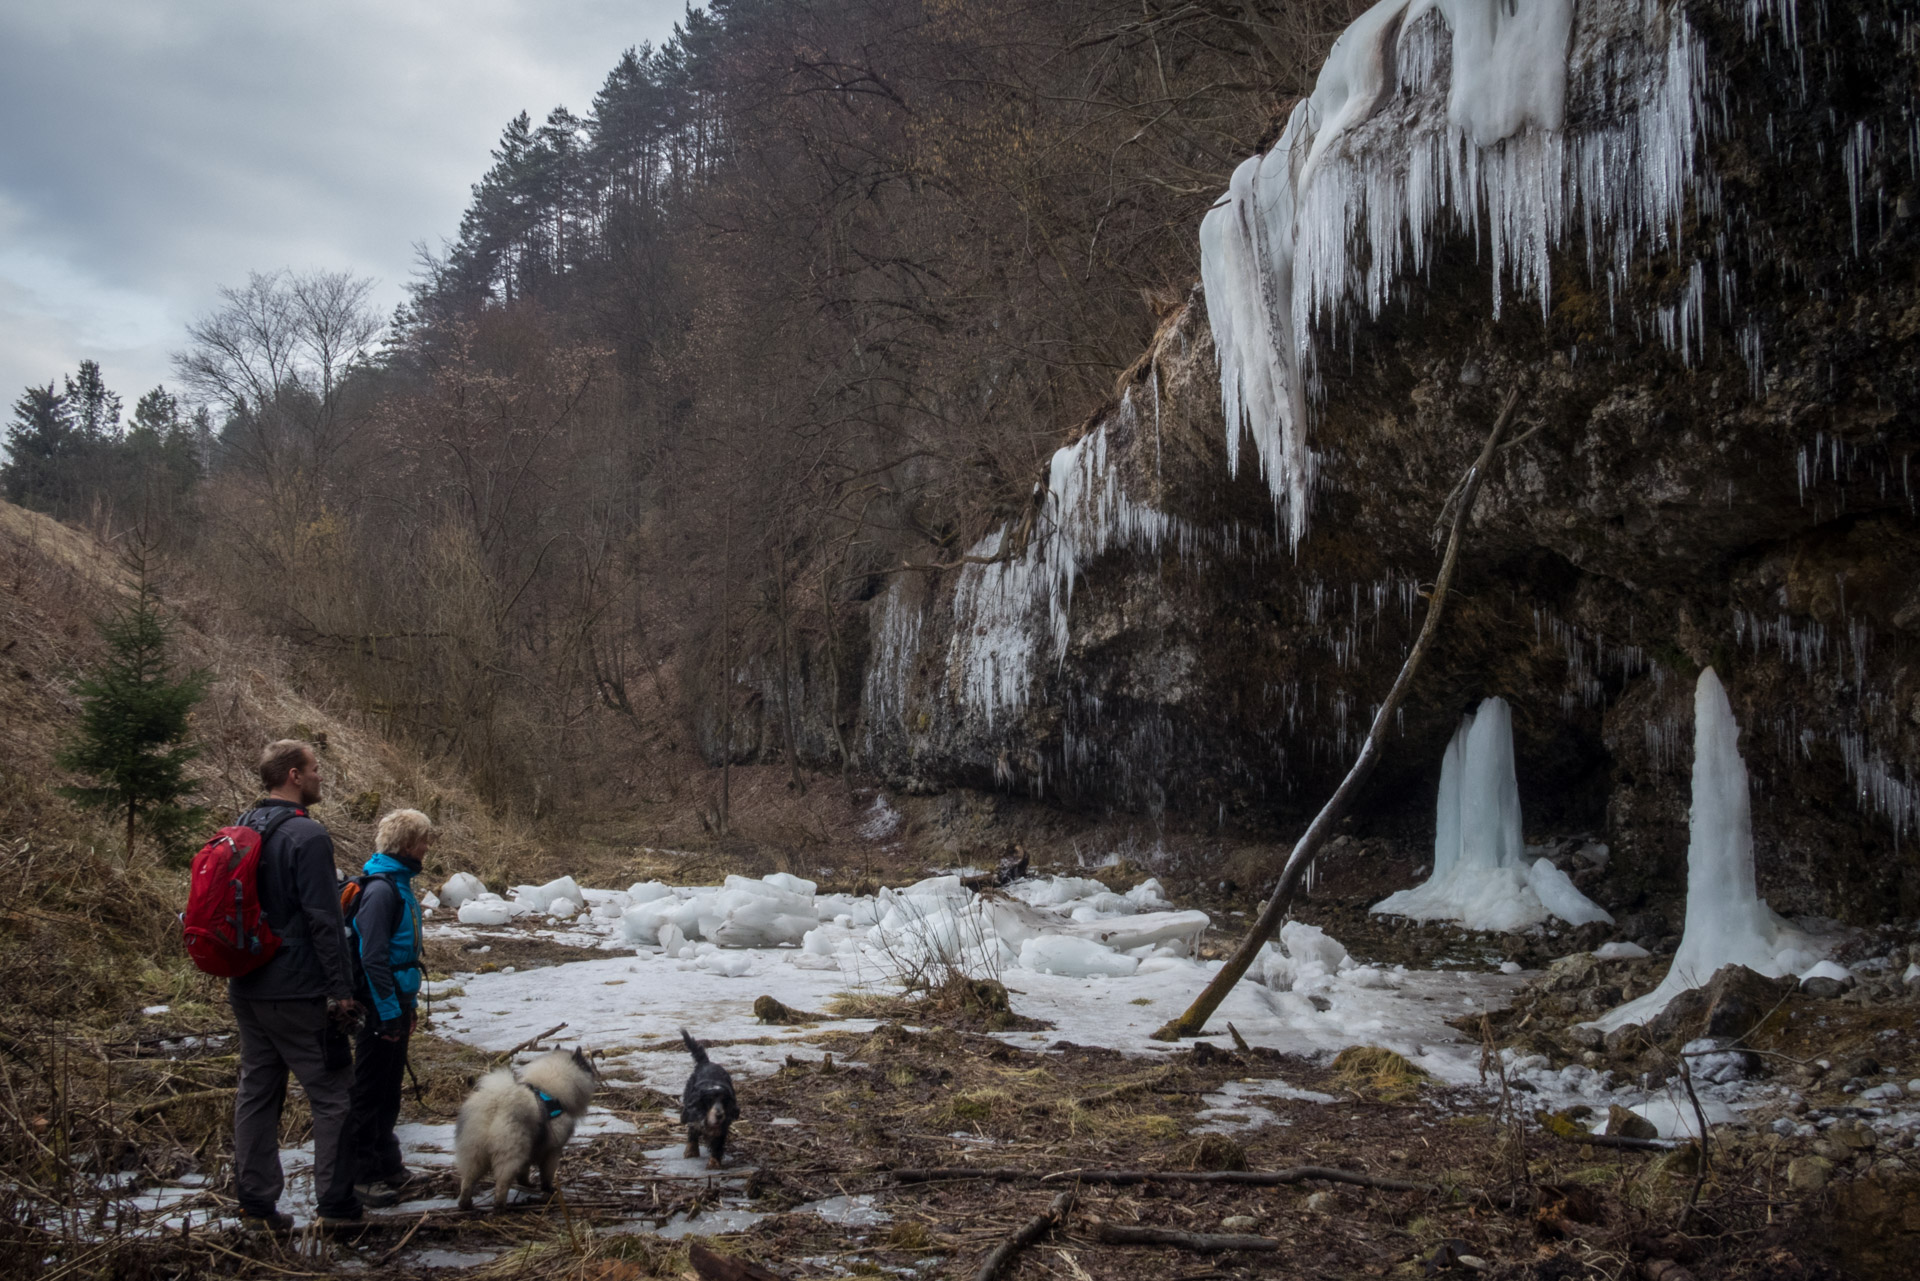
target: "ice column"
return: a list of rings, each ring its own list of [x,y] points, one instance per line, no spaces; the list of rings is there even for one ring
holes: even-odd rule
[[[1681,942],[1665,979],[1653,991],[1602,1016],[1594,1025],[1606,1030],[1652,1019],[1681,991],[1704,985],[1720,967],[1736,963],[1770,976],[1801,972],[1817,964],[1825,950],[1821,942],[1788,924],[1758,897],[1755,878],[1748,774],[1738,750],[1738,727],[1722,684],[1711,667],[1702,671],[1696,688],[1694,749],[1686,915]]]
[[[1512,742],[1511,710],[1502,698],[1485,699],[1474,715],[1463,719],[1443,758],[1437,807],[1434,872],[1424,884],[1389,896],[1371,909],[1375,913],[1402,915],[1419,920],[1452,920],[1474,929],[1507,932],[1538,924],[1552,914],[1572,924],[1610,919],[1545,858],[1527,866]]]

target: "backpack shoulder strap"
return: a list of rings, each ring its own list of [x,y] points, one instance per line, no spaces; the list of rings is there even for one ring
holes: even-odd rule
[[[298,807],[286,807],[269,819],[261,830],[260,835],[263,847],[268,839],[285,823],[295,817],[304,816],[305,810]]]
[[[286,807],[278,809],[262,827],[256,829],[263,849],[269,838],[286,822],[293,818],[306,815],[302,807]],[[261,807],[253,807],[243,813],[234,820],[234,826],[252,826],[246,821],[253,815],[259,812]]]

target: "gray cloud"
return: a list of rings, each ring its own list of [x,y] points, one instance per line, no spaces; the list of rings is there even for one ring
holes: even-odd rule
[[[557,104],[582,113],[624,47],[665,38],[684,9],[679,0],[135,0],[0,0],[0,46],[9,52],[0,92],[0,393],[8,404],[28,382],[42,383],[92,357],[127,400],[171,376],[167,358],[188,322],[214,304],[216,288],[277,267],[347,269],[377,278],[383,307],[400,301],[416,242],[450,236],[504,123],[521,109],[538,119]]]

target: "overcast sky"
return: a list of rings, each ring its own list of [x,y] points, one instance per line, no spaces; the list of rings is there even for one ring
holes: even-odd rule
[[[0,419],[27,383],[43,384],[93,357],[128,407],[156,383],[174,384],[169,361],[187,324],[214,305],[217,287],[282,267],[344,269],[375,278],[383,312],[401,299],[417,242],[450,238],[504,124],[523,108],[538,121],[556,104],[584,113],[623,48],[668,37],[684,0],[0,0]]]

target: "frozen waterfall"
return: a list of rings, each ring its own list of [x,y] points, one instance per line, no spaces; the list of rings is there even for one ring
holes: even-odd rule
[[[1578,890],[1548,859],[1526,862],[1512,740],[1511,711],[1504,699],[1491,697],[1461,723],[1443,757],[1437,808],[1433,872],[1424,884],[1395,893],[1370,909],[1376,913],[1400,915],[1419,920],[1451,920],[1473,929],[1506,932],[1527,928],[1554,916],[1575,925],[1613,919]]]
[[[1680,991],[1704,985],[1721,966],[1739,964],[1769,976],[1803,972],[1818,963],[1824,951],[1819,941],[1790,925],[1757,896],[1748,775],[1738,748],[1739,729],[1720,679],[1710,667],[1702,671],[1696,688],[1694,749],[1686,915],[1681,941],[1666,978],[1652,991],[1611,1011],[1593,1023],[1604,1030],[1651,1020]]]
[[[1219,361],[1229,463],[1237,469],[1241,432],[1249,435],[1293,543],[1304,537],[1318,462],[1306,439],[1315,324],[1380,313],[1401,276],[1425,270],[1434,241],[1449,229],[1471,236],[1492,273],[1492,314],[1498,319],[1506,287],[1536,297],[1544,316],[1550,302],[1550,254],[1576,232],[1584,237],[1590,271],[1615,297],[1639,245],[1674,246],[1694,174],[1700,79],[1697,44],[1683,15],[1653,0],[1582,6],[1578,25],[1573,0],[1383,0],[1353,23],[1333,45],[1311,96],[1297,105],[1273,149],[1242,162],[1200,228],[1203,283]],[[1700,309],[1695,305],[1661,332],[1684,355]],[[1587,107],[1578,126],[1567,125],[1570,95]]]

